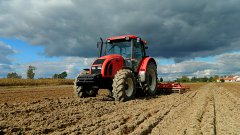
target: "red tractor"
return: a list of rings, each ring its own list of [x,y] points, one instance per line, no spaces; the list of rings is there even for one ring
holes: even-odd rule
[[[80,98],[85,97],[97,96],[96,95],[99,89],[109,89],[111,92],[111,96],[117,101],[126,101],[134,98],[136,94],[143,93],[147,95],[155,95],[157,88],[157,67],[156,63],[154,59],[146,55],[147,42],[140,38],[134,35],[124,35],[122,36],[118,36],[107,38],[105,42],[101,39],[101,42],[98,42],[97,45],[99,49],[99,57],[93,63],[89,69],[85,69],[79,74],[74,83],[74,91]]]

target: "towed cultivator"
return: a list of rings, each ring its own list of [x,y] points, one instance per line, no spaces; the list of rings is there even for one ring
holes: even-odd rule
[[[183,85],[179,83],[171,82],[167,82],[169,83],[158,83],[157,88],[159,91],[166,92],[175,92],[181,94],[185,92],[185,91],[190,89],[190,87],[188,86]]]

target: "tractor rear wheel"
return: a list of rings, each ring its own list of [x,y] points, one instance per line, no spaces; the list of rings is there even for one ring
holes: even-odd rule
[[[157,84],[157,68],[155,64],[153,63],[149,63],[147,67],[146,78],[146,84],[145,91],[146,91],[148,95],[154,95],[156,94]]]
[[[127,69],[122,69],[118,71],[113,80],[113,86],[112,84],[113,90],[113,96],[116,102],[117,101],[121,101],[123,102],[134,98],[135,97],[136,89],[136,83],[134,75],[131,70]]]

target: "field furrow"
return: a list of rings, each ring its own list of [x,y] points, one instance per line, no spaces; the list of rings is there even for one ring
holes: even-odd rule
[[[233,100],[237,97],[231,98],[228,97],[230,96],[226,92],[224,88],[225,87],[219,87],[219,88],[215,90],[215,96],[216,106],[215,104],[216,110],[216,130],[217,134],[233,134],[240,133],[240,119],[239,115],[240,109],[239,103],[235,100]]]
[[[54,86],[47,88],[46,86],[42,87],[15,88],[12,90],[0,89],[0,133],[13,134],[19,134],[23,133],[28,134],[93,134],[91,135],[100,134],[110,134],[114,135],[119,134],[155,134],[153,135],[165,134],[236,134],[240,133],[239,126],[240,128],[240,104],[239,95],[240,91],[234,90],[239,88],[229,84],[207,83],[203,85],[195,85],[194,89],[190,90],[183,94],[160,94],[154,97],[142,97],[126,102],[116,102],[107,98],[101,94],[94,98],[85,98],[81,99],[77,98],[73,95],[71,86]],[[17,94],[20,97],[15,98]],[[12,95],[14,92],[16,95]]]

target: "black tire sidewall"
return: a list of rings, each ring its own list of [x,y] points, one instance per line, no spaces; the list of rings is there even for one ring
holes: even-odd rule
[[[134,75],[131,70],[127,69],[122,69],[118,71],[114,78],[113,83],[113,97],[114,97],[116,101],[122,101],[122,102],[130,100],[134,98],[136,93],[136,81]],[[129,96],[128,97],[125,90],[126,90],[125,84],[128,78],[132,78],[131,79],[133,82],[133,90],[131,95]]]
[[[147,92],[146,90],[147,94],[151,95],[155,95],[156,94],[157,84],[157,69],[155,64],[153,63],[149,63],[147,67],[146,78],[146,84],[148,85],[148,89]],[[150,70],[153,70],[155,74],[155,76],[156,80],[155,78],[156,82],[155,89],[150,90],[149,82],[148,81],[149,79],[148,78],[150,75]]]

